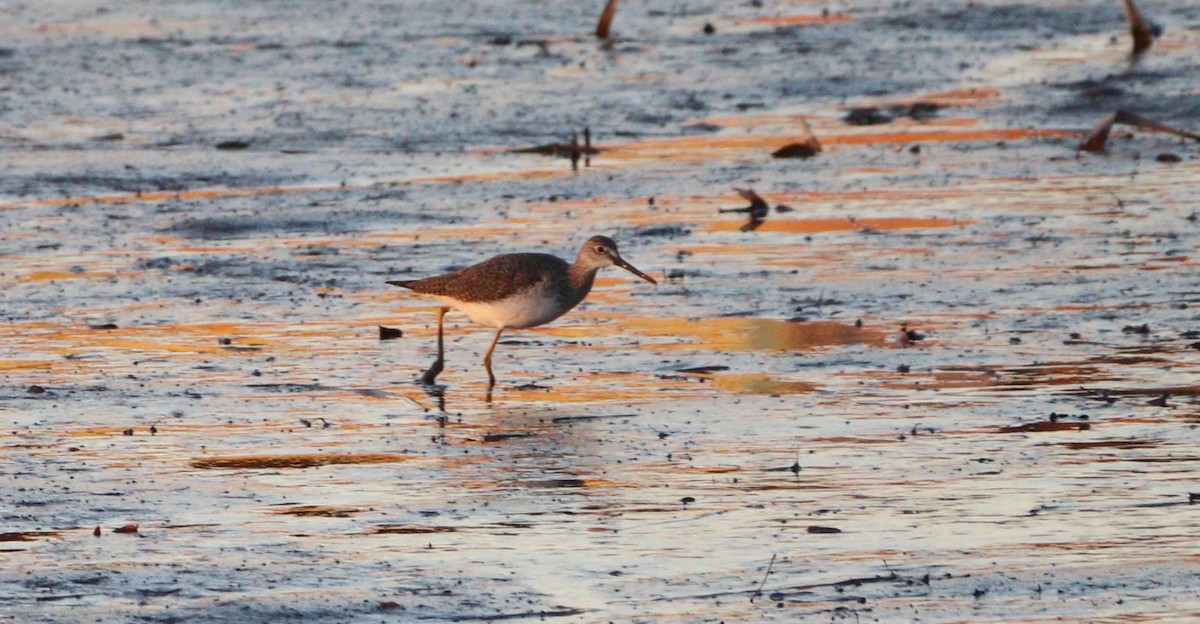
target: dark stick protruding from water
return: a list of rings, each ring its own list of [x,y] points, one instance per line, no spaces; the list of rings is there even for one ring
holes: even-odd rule
[[[1147,130],[1152,130],[1176,135],[1182,137],[1200,141],[1200,135],[1192,133],[1154,121],[1137,114],[1122,110],[1118,110],[1103,119],[1076,149],[1096,153],[1101,153],[1105,151],[1108,139],[1113,125],[1118,124],[1124,124]]]
[[[1143,17],[1140,11],[1133,0],[1124,0],[1124,4],[1127,18],[1133,40],[1132,55],[1139,55],[1151,47],[1154,40],[1153,32]]]
[[[773,554],[763,578],[759,586],[751,596],[750,602],[754,602],[757,597],[762,595],[762,590],[772,570],[777,557],[777,553]]]
[[[610,27],[615,15],[618,3],[618,0],[608,0],[600,18],[595,33],[596,37],[600,39],[607,39],[610,35]]]

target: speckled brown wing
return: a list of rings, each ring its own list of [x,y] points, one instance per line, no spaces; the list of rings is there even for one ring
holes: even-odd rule
[[[549,279],[557,286],[564,281],[570,264],[552,255],[533,253],[517,253],[497,256],[478,264],[449,273],[417,280],[387,282],[423,294],[447,297],[466,302],[482,302],[502,300],[532,288],[540,282]]]

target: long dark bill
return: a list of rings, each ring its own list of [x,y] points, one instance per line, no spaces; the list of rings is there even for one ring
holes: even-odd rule
[[[627,270],[637,276],[653,284],[657,284],[656,280],[647,275],[624,260],[622,259],[615,262],[616,265]]]

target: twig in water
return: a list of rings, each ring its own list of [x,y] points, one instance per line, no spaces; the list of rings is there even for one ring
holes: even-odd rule
[[[763,578],[759,586],[751,596],[750,601],[753,603],[757,597],[762,595],[762,590],[773,568],[773,565],[778,554],[773,554]]]
[[[1103,119],[1076,149],[1096,153],[1104,152],[1113,124],[1124,124],[1143,129],[1163,132],[1190,139],[1200,141],[1200,135],[1192,133],[1154,121],[1140,115],[1126,111],[1118,110]]]
[[[610,35],[610,27],[615,15],[618,3],[618,0],[608,0],[600,18],[595,33],[596,37],[600,39],[607,39]]]
[[[1133,0],[1124,0],[1124,4],[1127,18],[1133,40],[1133,44],[1132,55],[1139,55],[1152,46],[1154,39],[1153,32],[1141,14]]]
[[[584,158],[584,167],[590,167],[590,157],[592,150],[590,127],[586,126],[583,130],[584,142],[583,154]]]
[[[578,133],[573,131],[570,147],[570,158],[573,172],[578,172],[578,165],[581,158],[581,151],[578,139]]]

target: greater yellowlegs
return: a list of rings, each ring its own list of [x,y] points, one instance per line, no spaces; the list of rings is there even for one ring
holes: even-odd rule
[[[656,281],[620,257],[616,242],[606,236],[594,236],[584,243],[573,265],[553,255],[537,253],[521,253],[500,255],[475,265],[449,273],[417,280],[395,280],[386,283],[438,298],[445,305],[438,310],[438,356],[422,378],[423,384],[432,385],[444,367],[443,322],[445,314],[452,308],[464,313],[475,323],[497,329],[483,362],[488,374],[490,388],[496,383],[491,364],[493,352],[503,331],[507,329],[522,329],[543,325],[556,319],[578,305],[590,293],[597,270],[616,265],[651,283]]]

